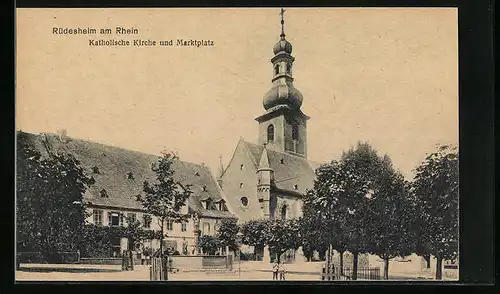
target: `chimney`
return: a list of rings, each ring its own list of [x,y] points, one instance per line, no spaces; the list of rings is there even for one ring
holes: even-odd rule
[[[65,129],[59,129],[57,132],[58,138],[59,136],[60,141],[64,143],[67,142],[67,130]]]

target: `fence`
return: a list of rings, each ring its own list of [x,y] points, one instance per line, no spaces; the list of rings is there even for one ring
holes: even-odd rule
[[[357,279],[364,280],[379,280],[381,279],[380,272],[380,268],[378,267],[358,267],[357,272]],[[350,268],[344,268],[344,275],[347,276],[352,277],[352,269]]]
[[[162,258],[155,257],[151,259],[150,274],[150,281],[163,281],[168,280],[168,270],[166,265],[168,264],[168,256],[165,256],[164,260],[162,262]]]

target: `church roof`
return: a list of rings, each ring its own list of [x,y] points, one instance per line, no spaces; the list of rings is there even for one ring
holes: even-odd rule
[[[56,134],[45,134],[17,133],[22,135],[44,156],[48,156],[47,149],[56,152],[60,150],[72,154],[80,161],[80,165],[95,179],[95,184],[89,187],[85,195],[85,200],[92,204],[127,209],[142,209],[141,204],[136,199],[137,195],[143,193],[142,187],[145,180],[154,181],[156,175],[151,169],[151,164],[158,160],[159,156],[144,153],[84,140],[68,138],[63,142]],[[219,218],[236,217],[227,211],[219,211],[207,210],[203,208],[201,201],[209,198],[215,202],[221,201],[223,196],[208,167],[179,160],[173,164],[174,176],[183,186],[191,185],[192,194],[186,203],[190,212],[197,212],[201,216]],[[109,197],[100,197],[103,188]]]
[[[306,190],[313,188],[315,176],[315,169],[319,167],[320,163],[310,161],[305,158],[288,153],[279,152],[267,147],[270,168],[274,170],[274,176],[276,187],[279,189],[297,193],[305,194]],[[257,170],[260,161],[264,146],[251,143],[246,141],[242,141],[249,152],[255,165]]]

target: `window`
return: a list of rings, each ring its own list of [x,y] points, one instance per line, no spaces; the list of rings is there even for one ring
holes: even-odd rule
[[[143,217],[143,224],[144,228],[149,228],[151,227],[152,217],[150,215],[146,214],[144,214]]]
[[[182,221],[181,224],[181,230],[182,232],[186,232],[187,230],[187,223],[186,221]]]
[[[267,131],[267,141],[269,142],[273,142],[274,140],[274,127],[272,124],[268,126]]]
[[[108,212],[108,225],[111,226],[119,226],[121,223],[121,218],[119,213],[115,212]]]
[[[103,198],[109,198],[108,192],[104,189],[103,188],[100,192],[100,196]]]
[[[173,221],[169,220],[166,222],[166,229],[170,231],[174,230],[173,229]]]
[[[239,189],[243,188],[243,183],[240,183],[239,187],[241,188]]]
[[[203,225],[203,234],[206,235],[210,234],[210,223],[204,222]]]
[[[207,190],[207,188],[205,184],[202,188],[202,189],[205,193]]]
[[[294,189],[297,190],[298,190],[298,185],[296,185],[298,184],[294,185]]]
[[[93,216],[94,224],[97,225],[102,225],[103,223],[103,211],[101,210],[93,210]]]
[[[134,173],[130,172],[127,174],[127,178],[131,180],[135,179],[134,178],[133,174]]]
[[[275,75],[278,75],[279,73],[279,64],[276,64],[274,70],[275,68]]]
[[[283,164],[284,164],[284,159],[282,159],[284,158],[280,159],[280,163]]]
[[[244,166],[242,163],[240,166],[240,170],[243,170]]]
[[[285,205],[284,205],[281,210],[281,217],[282,219],[286,219],[287,210],[287,206]]]
[[[127,216],[127,218],[129,218],[131,222],[132,223],[136,221],[136,214],[134,213],[128,213]]]
[[[299,129],[298,125],[293,125],[292,128],[292,139],[294,140],[298,140],[299,133]]]
[[[241,205],[245,207],[248,205],[248,198],[246,197],[241,197]]]

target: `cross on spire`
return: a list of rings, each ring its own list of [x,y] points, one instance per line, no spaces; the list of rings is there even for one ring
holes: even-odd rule
[[[282,31],[280,36],[283,38],[285,37],[284,28],[284,13],[286,10],[282,8],[281,9],[280,13],[281,17],[281,21]]]

